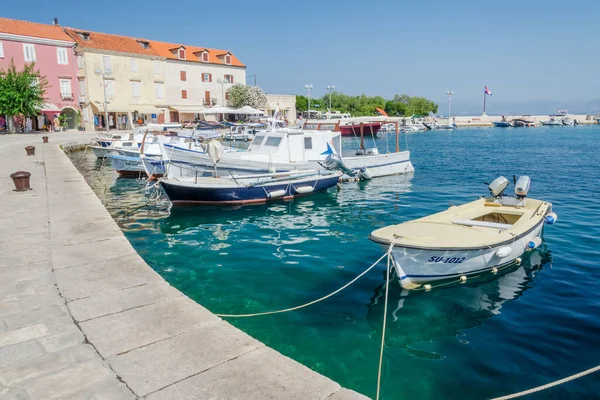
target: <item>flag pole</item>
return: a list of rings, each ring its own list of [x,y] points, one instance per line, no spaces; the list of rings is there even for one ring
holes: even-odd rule
[[[485,116],[486,112],[486,103],[487,93],[484,89],[484,100],[483,113]]]

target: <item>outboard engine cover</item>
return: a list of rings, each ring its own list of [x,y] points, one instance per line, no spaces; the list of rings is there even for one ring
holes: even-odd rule
[[[520,176],[515,185],[515,189],[514,189],[516,197],[520,199],[521,199],[525,198],[528,194],[531,182],[530,178],[527,176]]]
[[[509,184],[510,182],[503,176],[497,178],[491,183],[490,183],[488,187],[490,191],[490,194],[494,197],[500,197]]]
[[[326,158],[323,163],[326,168],[330,170],[340,170],[345,174],[349,176],[355,176],[355,172],[344,164],[342,159],[337,155],[331,152]]]

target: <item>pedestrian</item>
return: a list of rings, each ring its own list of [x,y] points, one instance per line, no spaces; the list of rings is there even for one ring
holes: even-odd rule
[[[57,114],[54,115],[53,123],[54,127],[54,131],[58,132],[60,129],[60,121]]]

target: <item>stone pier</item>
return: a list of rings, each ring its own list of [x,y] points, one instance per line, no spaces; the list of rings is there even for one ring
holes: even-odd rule
[[[147,265],[131,246],[100,201],[60,148],[61,142],[86,142],[93,135],[78,133],[50,133],[50,143],[43,145],[41,135],[0,135],[0,399],[189,399],[366,399],[362,395],[340,387],[337,383],[278,353],[219,318],[172,287]],[[15,193],[10,174],[19,170],[31,172],[31,191]],[[35,156],[27,156],[24,147],[30,145],[36,146]]]

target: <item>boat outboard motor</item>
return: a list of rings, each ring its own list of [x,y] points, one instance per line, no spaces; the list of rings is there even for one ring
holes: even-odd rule
[[[516,182],[514,191],[517,198],[518,199],[524,199],[528,194],[530,188],[531,180],[528,176],[520,176],[518,180]]]
[[[495,198],[501,197],[503,193],[509,184],[510,182],[503,176],[497,178],[492,182],[490,183],[488,187],[490,191],[491,196]]]
[[[343,162],[343,161],[337,154],[331,153],[326,158],[323,163],[326,168],[330,170],[339,170],[351,177],[353,177],[357,174],[353,170],[347,167]]]

